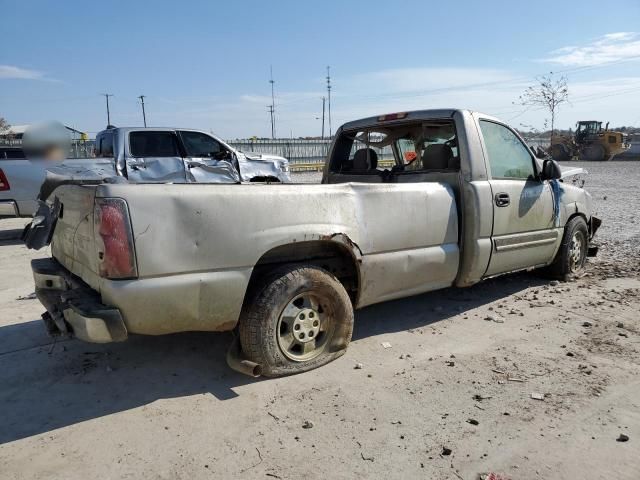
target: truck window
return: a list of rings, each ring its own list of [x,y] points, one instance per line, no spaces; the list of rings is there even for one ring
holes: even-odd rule
[[[113,134],[103,134],[98,140],[96,156],[99,157],[113,157],[114,153],[113,142]]]
[[[342,133],[336,143],[331,162],[332,172],[340,173],[357,174],[361,173],[370,174],[387,169],[396,172],[410,172],[459,171],[459,159],[457,141],[454,123],[449,120],[435,120],[433,121],[418,121],[397,125],[376,127],[370,130]]]
[[[353,132],[348,133],[343,136],[343,147],[346,158],[343,158],[342,169],[346,171],[350,171],[354,173],[368,173],[375,172],[383,169],[380,162],[386,156],[392,155],[389,148],[385,149],[383,143],[386,137],[386,133],[369,130],[365,131]]]
[[[179,131],[188,157],[215,157],[221,152],[222,148],[221,144],[213,138],[201,132],[185,131]]]
[[[511,130],[504,126],[490,121],[480,120],[480,126],[486,148],[492,178],[513,179],[527,179],[535,177],[535,172],[533,164],[534,160],[528,149],[521,141]]]
[[[421,124],[407,127],[402,127],[407,131],[395,141],[396,147],[400,156],[399,165],[403,171],[427,171],[459,170],[459,160],[456,133],[452,122],[426,122]]]
[[[22,149],[23,148],[0,148],[0,159],[26,159],[26,157]]]
[[[149,158],[156,157],[180,157],[176,135],[168,130],[167,132],[159,131],[153,132],[143,131],[131,132],[129,136],[130,152],[133,157],[145,157]]]

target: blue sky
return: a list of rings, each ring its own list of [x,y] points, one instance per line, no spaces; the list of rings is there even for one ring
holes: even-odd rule
[[[512,104],[537,75],[552,71],[565,72],[573,104],[562,107],[557,124],[567,128],[580,119],[610,120],[613,125],[640,125],[640,1],[539,1],[527,8],[524,2],[474,1],[242,1],[66,2],[0,0],[3,40],[0,49],[0,114],[14,125],[55,119],[84,131],[96,132],[107,124],[102,92],[112,93],[112,123],[121,126],[142,124],[138,95],[146,95],[148,124],[209,129],[227,138],[270,135],[270,123],[266,106],[270,103],[269,68],[273,65],[276,94],[276,128],[278,136],[320,135],[321,96],[325,95],[326,65],[332,65],[332,127],[358,117],[401,110],[452,106],[483,111],[500,117],[517,127],[521,124],[543,128],[545,112]]]

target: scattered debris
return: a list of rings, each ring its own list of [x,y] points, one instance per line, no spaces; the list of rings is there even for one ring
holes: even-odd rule
[[[302,425],[302,428],[305,429],[310,429],[314,427],[314,423],[313,422],[309,420],[305,420]]]
[[[490,399],[493,397],[489,396],[484,396],[479,394],[475,394],[473,397],[474,400],[479,401]]]
[[[525,382],[526,380],[521,378],[515,377],[508,377],[507,379],[508,381],[517,382]]]
[[[269,415],[277,421],[280,421],[280,418],[274,414],[270,412],[267,412],[268,414]]]
[[[624,434],[620,434],[618,438],[615,440],[618,442],[627,442],[629,440],[629,436]]]
[[[506,372],[496,369],[492,369],[492,372],[500,374],[506,374]]]
[[[363,453],[361,452],[360,451],[362,460],[369,461],[373,462],[374,461],[374,457],[365,457]]]
[[[489,473],[480,474],[479,477],[480,480],[509,480],[508,477],[502,475],[497,473],[491,472],[487,472]]]
[[[20,296],[15,299],[21,301],[24,300],[32,300],[37,298],[35,292],[34,292],[24,296]]]
[[[391,343],[387,342],[382,342],[381,345],[383,348],[388,349],[388,348],[392,348],[392,347]]]
[[[544,401],[545,396],[544,395],[544,394],[533,392],[531,394],[531,398],[534,399]]]

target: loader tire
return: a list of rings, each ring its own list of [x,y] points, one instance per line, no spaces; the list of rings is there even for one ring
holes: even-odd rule
[[[581,156],[581,160],[590,161],[604,161],[606,156],[606,151],[604,147],[600,144],[593,144],[585,147],[582,151]]]
[[[553,262],[542,271],[548,276],[560,280],[567,281],[580,276],[584,271],[588,249],[588,231],[586,221],[581,217],[575,217],[569,221],[565,227],[562,242]]]
[[[297,265],[280,269],[267,276],[252,291],[245,302],[239,325],[240,341],[244,357],[262,366],[263,375],[273,377],[301,373],[329,363],[344,354],[351,339],[353,327],[353,308],[349,295],[337,278],[322,268],[310,265]]]
[[[566,145],[559,143],[552,145],[550,151],[552,158],[557,161],[566,161],[570,160],[571,156],[568,148]]]

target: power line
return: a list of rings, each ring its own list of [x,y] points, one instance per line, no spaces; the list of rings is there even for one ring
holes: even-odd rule
[[[144,101],[145,95],[141,95],[137,97],[141,100],[141,102],[142,110],[144,126],[146,129],[147,125],[146,120],[145,105]]]

